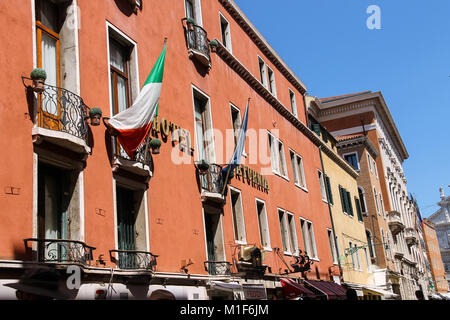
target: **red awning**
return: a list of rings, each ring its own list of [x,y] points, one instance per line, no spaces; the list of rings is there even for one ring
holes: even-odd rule
[[[312,287],[326,295],[329,300],[342,300],[347,298],[346,293],[346,289],[340,285],[336,283],[332,282],[313,280],[306,280],[306,283],[310,285]]]
[[[316,296],[314,293],[303,286],[299,284],[293,280],[288,278],[282,278],[280,281],[282,285],[284,294],[287,298],[306,297],[312,298]]]

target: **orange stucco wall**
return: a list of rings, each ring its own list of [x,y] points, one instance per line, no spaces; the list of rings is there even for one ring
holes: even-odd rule
[[[281,246],[277,207],[295,213],[295,223],[299,246],[303,249],[299,217],[313,221],[319,261],[315,263],[310,277],[316,277],[316,266],[322,279],[326,279],[332,262],[327,233],[331,225],[328,208],[321,198],[317,170],[321,168],[318,148],[256,92],[217,55],[211,52],[212,68],[208,74],[200,73],[195,64],[189,59],[181,20],[184,16],[184,1],[164,1],[154,5],[146,0],[142,11],[127,16],[117,5],[127,1],[77,1],[80,9],[79,49],[81,97],[89,107],[101,107],[104,116],[111,117],[108,80],[109,76],[107,41],[107,21],[137,43],[139,78],[139,87],[143,84],[161,50],[164,37],[168,37],[168,45],[159,115],[190,131],[193,143],[195,139],[192,94],[192,85],[210,97],[213,127],[223,132],[231,127],[230,102],[240,108],[242,116],[247,99],[251,98],[248,125],[255,129],[279,129],[279,138],[283,142],[289,181],[274,175],[268,176],[269,192],[264,193],[241,181],[233,179],[231,185],[242,192],[247,242],[259,244],[259,238],[255,198],[265,200],[272,248]],[[19,7],[4,1],[0,5],[1,16],[16,35],[13,39],[4,33],[0,36],[3,44],[0,53],[0,65],[5,72],[0,74],[2,86],[0,126],[1,137],[0,144],[6,152],[2,157],[2,167],[10,170],[0,170],[1,191],[0,198],[1,211],[0,258],[18,259],[23,251],[23,239],[32,236],[33,178],[33,144],[31,138],[32,122],[23,115],[27,112],[26,98],[20,76],[29,74],[33,66],[32,10],[29,1]],[[150,252],[158,255],[158,271],[179,272],[181,260],[191,258],[195,263],[188,268],[190,273],[205,273],[203,263],[206,259],[206,253],[202,204],[198,190],[193,162],[197,156],[191,157],[191,164],[175,165],[171,159],[172,145],[163,142],[160,155],[153,155],[155,169],[148,188],[148,215]],[[84,241],[95,248],[94,261],[103,253],[109,266],[109,250],[115,248],[113,174],[106,150],[105,126],[90,127],[92,152],[87,159],[84,171]],[[220,38],[219,10],[230,22],[233,54],[255,77],[259,78],[257,55],[261,56],[275,73],[278,99],[289,109],[289,88],[295,92],[298,112],[300,121],[305,122],[303,97],[258,48],[218,1],[202,1],[203,23],[209,39]],[[304,191],[294,185],[288,147],[302,155],[308,191]],[[230,202],[229,197],[224,207],[223,226],[227,261],[231,261],[231,245],[234,241]],[[274,273],[285,267],[274,253],[266,252],[266,262]],[[6,195],[2,189],[7,186],[21,187],[20,195]],[[249,168],[259,171],[263,165],[250,163]],[[102,209],[103,214],[97,214],[98,209]]]

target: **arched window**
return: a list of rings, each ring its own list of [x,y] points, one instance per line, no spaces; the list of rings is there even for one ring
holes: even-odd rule
[[[369,252],[371,259],[374,259],[375,257],[375,252],[373,244],[373,240],[371,232],[368,230],[366,230],[367,243],[368,243]]]

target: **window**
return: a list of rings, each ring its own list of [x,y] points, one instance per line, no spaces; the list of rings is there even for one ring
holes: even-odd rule
[[[289,89],[290,102],[291,106],[292,113],[297,117],[298,117],[298,113],[296,103],[296,99],[295,95],[293,91]]]
[[[200,0],[185,0],[185,10],[186,18],[189,18],[194,20],[196,25],[202,26],[201,7]]]
[[[220,18],[220,23],[221,33],[222,43],[231,53],[232,49],[231,44],[231,39],[230,26],[228,22],[222,15],[223,14],[219,14]]]
[[[356,257],[357,267],[358,270],[361,270],[361,266],[359,256],[359,252],[357,244],[354,244],[354,248]]]
[[[37,67],[40,68],[45,69],[47,75],[46,84],[60,87],[60,39],[60,20],[58,6],[50,1],[48,0],[36,0],[36,23],[37,45]],[[54,110],[52,114],[57,115],[58,110]]]
[[[363,188],[362,187],[358,187],[358,192],[360,201],[361,209],[363,215],[367,214],[367,207],[366,203],[365,192]]]
[[[356,205],[358,221],[363,222],[363,218],[361,210],[360,199],[356,197],[354,197],[355,205]]]
[[[367,154],[367,155],[367,159],[370,172],[374,172],[372,171],[371,158],[369,154]]]
[[[377,192],[374,186],[373,192],[374,190],[374,195],[376,207],[376,209],[379,214],[380,211],[379,210],[378,197]]]
[[[268,249],[270,248],[270,239],[268,227],[267,214],[265,205],[264,201],[256,200],[257,212],[258,218],[258,222],[260,238],[261,245],[265,248]]]
[[[373,239],[371,232],[368,230],[366,230],[366,236],[368,244],[369,252],[371,259],[374,259],[375,257],[375,252],[374,248]]]
[[[367,268],[367,272],[371,272],[371,263],[370,263],[368,254],[367,249],[365,246],[363,249],[364,250],[364,254],[366,262]]]
[[[246,237],[244,220],[244,216],[242,204],[241,193],[234,189],[230,188],[230,195],[231,201],[232,213],[234,232],[234,238],[236,242],[246,243]]]
[[[211,163],[215,161],[212,132],[212,128],[209,103],[209,98],[202,94],[193,88],[194,112],[195,128],[197,145],[198,159],[203,159]]]
[[[382,197],[381,193],[379,193],[380,205],[383,216],[385,216],[384,206]]]
[[[341,186],[339,186],[339,190],[340,194],[342,208],[344,213],[349,214],[347,215],[353,216],[353,210],[350,193],[346,189]]]
[[[240,127],[241,129],[241,121],[240,110],[234,106],[230,104],[231,112],[232,125],[234,133],[234,138],[235,146],[236,146],[238,138]]]
[[[286,163],[283,144],[280,140],[276,138],[271,134],[269,132],[268,136],[269,140],[269,145],[271,157],[271,161],[272,171],[277,174],[279,174],[285,178],[288,179],[287,174]]]
[[[373,160],[373,165],[375,173],[375,174],[378,180],[378,174],[375,160]]]
[[[291,252],[289,240],[289,230],[287,224],[286,218],[285,211],[278,209],[279,222],[280,226],[282,244],[284,253],[289,253]]]
[[[331,185],[330,179],[326,174],[325,176],[325,184],[328,198],[328,202],[332,205],[334,203],[333,200]]]
[[[338,263],[338,258],[337,253],[335,240],[333,231],[329,229],[327,229],[329,242],[332,256],[333,263],[336,264]]]
[[[359,166],[358,157],[356,152],[353,153],[345,154],[344,153],[344,158],[354,169],[358,171],[359,170]]]
[[[318,259],[315,239],[313,226],[311,222],[300,218],[301,227],[302,233],[302,238],[304,246],[304,250],[307,255],[311,258]]]
[[[292,254],[298,254],[298,243],[297,236],[295,228],[295,219],[293,214],[289,213],[287,213],[287,217],[289,229],[290,242],[291,246],[291,250]]]
[[[296,185],[300,187],[305,188],[306,188],[305,177],[302,157],[295,153],[294,151],[290,150],[290,155],[291,163],[294,179],[295,186]]]
[[[356,265],[354,255],[353,246],[352,242],[349,242],[349,246],[348,250],[350,251],[351,255],[351,257],[353,269],[356,269]]]
[[[265,62],[260,58],[258,57],[259,68],[260,74],[260,79],[263,86],[267,88],[267,84],[266,67]]]
[[[327,201],[327,199],[324,180],[323,174],[322,172],[318,170],[318,175],[320,187],[321,195],[322,195],[322,199],[323,201]]]
[[[268,82],[269,87],[269,91],[276,97],[276,91],[275,76],[274,72],[268,66],[267,68],[268,76],[269,84]]]

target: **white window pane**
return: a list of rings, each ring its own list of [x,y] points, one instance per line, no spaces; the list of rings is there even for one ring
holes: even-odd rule
[[[56,40],[43,32],[42,33],[42,53],[41,51],[42,57],[42,69],[44,69],[47,74],[47,78],[45,82],[50,85],[55,86],[57,85],[58,74],[58,69],[56,57]]]

